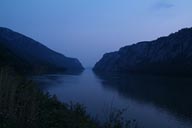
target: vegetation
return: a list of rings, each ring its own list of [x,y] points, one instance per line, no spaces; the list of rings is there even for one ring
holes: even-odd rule
[[[99,123],[91,118],[86,112],[84,107],[79,104],[66,104],[62,103],[57,100],[56,96],[51,96],[47,93],[45,94],[38,90],[34,83],[19,76],[12,72],[7,68],[0,70],[0,128],[103,128],[113,128],[130,127],[130,122],[124,123],[121,117],[122,111],[114,112],[110,114],[109,119],[103,126],[99,126]]]
[[[14,71],[17,71],[17,73],[23,74],[30,71],[30,72],[34,71],[32,69],[32,66],[26,61],[22,59],[16,55],[3,45],[2,46],[2,42],[0,39],[0,67],[3,67],[8,66],[14,68]]]
[[[104,128],[137,128],[137,124],[135,120],[125,120],[123,117],[123,115],[126,110],[127,109],[118,110],[120,109],[112,109],[109,113],[109,115],[107,115],[107,119],[105,123],[104,124]]]
[[[0,71],[0,128],[78,128],[95,128],[96,126],[91,119],[85,112],[85,108],[78,104],[74,105],[69,105],[58,102],[55,96],[51,96],[48,94],[44,94],[36,88],[33,82],[19,77],[12,73],[8,72],[7,68]]]

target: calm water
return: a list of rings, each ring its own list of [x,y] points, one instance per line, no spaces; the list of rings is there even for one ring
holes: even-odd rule
[[[192,128],[192,79],[188,78],[177,78],[159,77],[139,75],[121,75],[117,74],[109,75],[95,74],[90,70],[86,70],[83,72],[78,74],[60,75],[47,75],[35,77],[34,79],[40,83],[42,89],[56,95],[60,101],[67,102],[73,101],[74,102],[78,102],[83,104],[87,107],[87,111],[93,116],[98,116],[101,120],[105,120],[109,112],[114,109],[122,109],[126,108],[127,110],[124,116],[128,119],[135,119],[137,122],[140,128]]]

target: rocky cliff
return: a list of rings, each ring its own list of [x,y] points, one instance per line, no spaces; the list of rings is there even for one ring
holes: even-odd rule
[[[50,49],[38,42],[32,39],[9,29],[0,27],[0,66],[11,66],[17,69],[27,72],[40,72],[44,73],[53,72],[61,72],[71,70],[82,70],[83,68],[81,64],[78,60],[79,59],[71,58],[67,57]]]
[[[99,62],[97,62],[93,69],[94,71],[103,72],[112,72],[135,73],[140,73],[157,74],[184,75],[184,74],[188,75],[192,75],[192,28],[186,28],[174,33],[173,33],[166,37],[162,37],[157,39],[158,40],[141,42],[131,45],[120,48],[120,50],[115,52],[105,54]]]

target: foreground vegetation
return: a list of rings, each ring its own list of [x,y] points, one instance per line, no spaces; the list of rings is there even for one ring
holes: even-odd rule
[[[121,117],[122,111],[119,111],[111,113],[108,121],[101,126],[98,122],[94,120],[86,113],[85,109],[86,108],[79,104],[66,104],[59,102],[55,96],[50,96],[49,94],[45,94],[39,90],[37,88],[33,82],[24,78],[19,76],[12,72],[10,72],[11,70],[6,68],[0,70],[0,128],[101,128],[113,128],[130,127],[131,121],[126,122],[125,123]]]

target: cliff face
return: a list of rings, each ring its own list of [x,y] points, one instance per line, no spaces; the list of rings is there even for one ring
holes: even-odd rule
[[[166,37],[162,37],[156,40],[152,41],[142,42],[121,48],[120,49],[119,51],[105,54],[99,62],[98,61],[93,69],[93,70],[103,72],[111,72],[138,73],[161,74],[181,74],[192,75],[192,28],[187,28],[181,30]]]
[[[82,70],[83,68],[81,64],[78,60],[74,58],[70,58],[65,56],[50,49],[36,41],[30,38],[18,33],[6,28],[1,28],[0,26],[0,46],[1,50],[0,55],[1,53],[0,62],[1,66],[6,65],[11,65],[14,67],[20,67],[21,70],[43,72],[62,72],[68,70]]]

